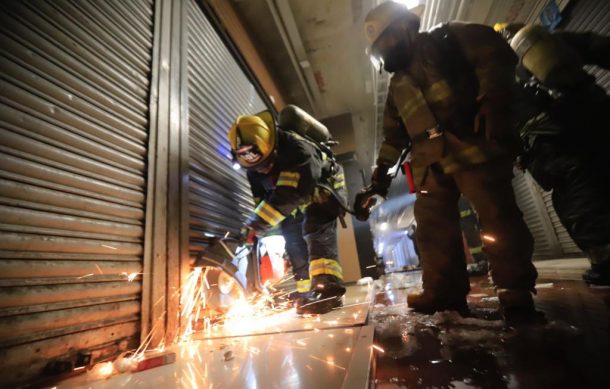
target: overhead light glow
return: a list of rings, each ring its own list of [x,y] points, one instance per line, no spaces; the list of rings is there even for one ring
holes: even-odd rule
[[[420,0],[393,0],[399,3],[403,4],[408,8],[406,9],[411,9],[419,5]]]
[[[388,230],[389,226],[390,225],[386,222],[384,222],[380,224],[379,228],[381,231],[385,231]]]
[[[234,164],[233,162],[233,169],[235,170],[239,170],[241,169],[241,165],[240,167],[239,163],[235,162]]]

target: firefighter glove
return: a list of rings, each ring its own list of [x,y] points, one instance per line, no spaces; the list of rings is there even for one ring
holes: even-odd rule
[[[364,188],[357,194],[355,198],[354,209],[354,214],[358,220],[363,221],[369,220],[370,212],[370,208],[374,206],[377,201],[374,196],[376,195],[375,191],[373,190],[372,186],[367,186],[369,187]]]
[[[382,197],[386,197],[392,180],[392,176],[388,175],[389,165],[379,164],[373,172],[370,185],[360,191],[355,198],[354,210],[356,218],[362,221],[366,221],[370,215],[370,209],[375,205],[377,201],[373,196],[378,195]]]
[[[388,175],[389,165],[379,164],[374,170],[372,175],[370,188],[372,189],[374,193],[379,195],[386,198],[392,180],[392,176]]]

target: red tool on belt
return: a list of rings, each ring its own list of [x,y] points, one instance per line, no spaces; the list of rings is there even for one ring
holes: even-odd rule
[[[416,192],[415,183],[412,170],[410,163],[411,162],[405,161],[401,166],[402,171],[406,178],[409,189],[409,193],[414,193]]]

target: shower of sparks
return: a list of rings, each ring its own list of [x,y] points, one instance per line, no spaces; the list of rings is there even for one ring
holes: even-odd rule
[[[105,378],[113,374],[114,370],[114,367],[112,362],[104,362],[97,364],[94,368],[94,374],[100,378]]]
[[[142,274],[143,273],[134,272],[130,273],[122,272],[120,275],[125,278],[126,278],[128,282],[131,282],[135,280],[138,275]]]
[[[88,273],[90,274],[86,274],[77,278],[77,279],[81,279],[89,277],[94,275],[94,273]]]
[[[379,346],[374,344],[370,347],[382,353],[385,353],[385,350]]]
[[[292,292],[278,286],[295,277],[291,274],[276,281],[267,281],[260,292],[247,296],[241,286],[232,289],[231,293],[223,294],[216,288],[212,289],[222,269],[206,266],[204,267],[193,267],[180,288],[173,293],[172,298],[180,292],[180,321],[183,325],[176,342],[186,346],[181,351],[188,350],[192,361],[196,357],[201,362],[202,358],[195,347],[189,347],[198,343],[192,341],[196,339],[218,337],[247,335],[263,331],[280,331],[281,325],[293,319],[297,316],[288,297]],[[144,359],[147,352],[164,350],[165,346],[164,340],[152,351],[150,346],[155,333],[164,321],[165,311],[157,320],[136,351],[123,358],[133,365]],[[303,328],[319,332],[320,330],[314,327],[315,322],[321,323],[320,316],[312,316],[303,324]],[[346,370],[335,363],[334,357],[323,359],[310,355],[310,357],[334,368]],[[305,349],[300,347],[307,347],[306,337],[286,346],[295,349]],[[121,275],[131,282],[141,273],[122,273]],[[250,353],[258,355],[263,351],[253,346],[245,346]],[[154,305],[155,306],[167,298],[163,294]],[[332,325],[338,322],[334,320],[325,322]],[[353,315],[355,319],[360,316],[359,312]],[[194,378],[191,373],[187,380]],[[228,251],[228,247],[223,246],[224,251]],[[346,307],[361,304],[351,304]],[[336,298],[332,297],[321,301]],[[311,370],[311,365],[306,367]],[[334,337],[331,333],[330,338]]]
[[[230,297],[230,302],[224,304],[215,302],[219,293],[216,289],[212,289],[208,279],[214,280],[215,272],[220,272],[221,270],[209,267],[194,267],[182,287],[181,300],[181,314],[185,327],[180,336],[180,340],[186,342],[192,340],[194,334],[200,334],[206,337],[217,335],[242,335],[265,329],[276,329],[283,323],[294,318],[295,314],[287,297],[288,293],[276,287],[280,283],[289,280],[293,276],[285,277],[276,282],[269,281],[264,284],[262,292],[246,297],[244,291],[240,288],[236,288],[230,295],[221,297]]]
[[[342,370],[345,370],[345,367],[340,366],[335,363],[333,358],[330,357],[325,360],[317,357],[313,355],[309,355],[309,357],[316,360],[326,364],[332,367],[338,368]]]
[[[491,242],[495,242],[496,240],[493,236],[489,235],[482,235],[482,238],[487,241]]]

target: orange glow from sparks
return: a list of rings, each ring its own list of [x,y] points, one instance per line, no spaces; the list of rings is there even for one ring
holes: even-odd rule
[[[104,378],[109,376],[113,374],[114,370],[114,367],[112,362],[106,362],[96,365],[95,371],[100,378]]]
[[[351,352],[351,348],[350,347],[346,347],[345,350],[347,352]]]
[[[491,242],[495,242],[496,240],[493,236],[489,235],[482,235],[482,238],[487,241]]]
[[[134,272],[130,273],[122,272],[121,275],[126,278],[128,282],[130,282],[134,281],[137,276],[142,273]]]
[[[379,346],[374,344],[370,347],[382,353],[385,353],[385,350]]]

